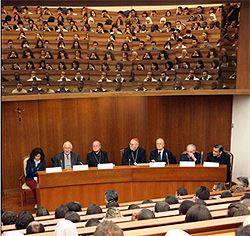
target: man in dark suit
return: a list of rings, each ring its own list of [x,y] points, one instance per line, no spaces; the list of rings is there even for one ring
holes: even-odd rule
[[[89,152],[87,155],[87,159],[86,164],[90,167],[97,167],[98,164],[105,163],[109,163],[107,152],[101,150],[101,144],[98,140],[94,141],[92,145],[93,151]]]
[[[180,161],[194,161],[196,165],[197,164],[202,164],[201,154],[197,152],[196,151],[196,146],[193,144],[189,144],[186,148],[186,153],[182,154],[180,157]]]
[[[226,183],[230,182],[230,155],[222,150],[225,150],[221,144],[218,144],[213,147],[213,152],[208,153],[207,156],[207,162],[219,162],[219,164],[226,164],[227,166],[227,174]]]
[[[73,168],[73,165],[80,165],[82,164],[81,161],[79,154],[72,152],[72,148],[73,148],[72,144],[70,141],[66,141],[63,145],[63,152],[61,152],[57,154],[51,158],[53,166],[54,167],[62,167],[62,169],[68,169]]]
[[[146,163],[146,152],[144,148],[139,147],[139,139],[137,138],[133,138],[130,142],[130,147],[125,148],[124,151],[122,159],[122,164],[125,165],[135,165],[138,163]]]
[[[166,164],[177,164],[176,158],[175,157],[172,152],[171,152],[163,147],[165,147],[165,142],[163,138],[158,138],[156,141],[156,148],[158,148],[152,151],[151,150],[150,158],[150,162],[166,162]]]

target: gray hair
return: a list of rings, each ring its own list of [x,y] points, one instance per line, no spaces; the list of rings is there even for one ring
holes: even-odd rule
[[[162,138],[158,138],[156,141],[160,139],[162,140],[165,145],[165,140]]]
[[[188,144],[186,148],[187,150],[189,146],[190,147],[193,147],[194,151],[196,151],[196,146],[193,144]]]
[[[107,190],[105,193],[105,199],[109,202],[117,202],[118,200],[118,193],[114,190]]]
[[[66,141],[65,143],[64,141],[63,147],[64,149],[65,144],[69,143],[71,145],[71,149],[73,149],[73,146],[71,142],[70,141]]]
[[[243,186],[244,187],[248,187],[249,186],[249,182],[247,177],[243,177],[239,176],[241,177],[237,177],[238,182],[239,180],[239,185]]]

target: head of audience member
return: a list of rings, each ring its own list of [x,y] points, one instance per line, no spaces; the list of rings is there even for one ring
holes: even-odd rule
[[[112,207],[108,208],[108,209],[106,213],[106,217],[107,219],[112,218],[119,218],[123,217],[121,213],[120,214],[120,210],[115,207]]]
[[[142,205],[143,204],[153,203],[154,202],[150,199],[146,199],[142,201]]]
[[[8,225],[15,224],[17,217],[16,213],[11,211],[6,211],[8,212],[4,212],[1,217],[1,222],[2,220],[3,225]]]
[[[144,90],[143,85],[144,87],[144,83],[141,81],[139,81],[137,85],[138,92],[139,91],[143,91]],[[130,149],[132,150],[131,147]],[[139,147],[139,144],[138,145]]]
[[[218,157],[220,157],[224,149],[222,145],[220,144],[218,144],[214,146],[213,149],[213,156]]]
[[[107,208],[114,207],[119,207],[119,204],[116,202],[110,202],[108,203],[107,204]]]
[[[202,205],[207,206],[207,204],[204,200],[200,199],[195,199],[194,202],[195,204],[199,204]]]
[[[133,152],[134,151],[139,147],[139,139],[138,138],[135,138],[131,139],[129,146],[130,144],[130,148]]]
[[[82,210],[82,207],[80,203],[78,202],[70,202],[65,205],[68,207],[69,211],[71,211],[78,212]]]
[[[248,226],[241,227],[235,231],[235,236],[249,236],[250,234],[250,225],[246,225]]]
[[[249,186],[249,182],[247,177],[243,177],[239,176],[238,178],[237,176],[237,180],[236,184],[241,186],[244,187],[248,187]]]
[[[85,227],[89,227],[96,226],[101,222],[97,220],[98,219],[92,218],[90,219],[86,222]]]
[[[208,200],[210,196],[210,193],[208,188],[204,186],[201,186],[197,188],[195,192],[196,197],[203,200]]]
[[[241,198],[240,200],[249,199],[250,199],[250,193],[244,193],[244,194]]]
[[[65,219],[68,220],[69,220],[74,223],[79,222],[80,222],[80,215],[77,213],[73,211],[68,211],[65,215]]]
[[[73,148],[72,143],[70,141],[66,141],[63,145],[63,150],[65,154],[65,155],[69,155]]]
[[[158,151],[162,151],[162,148],[163,150],[165,146],[165,142],[163,138],[158,138],[156,141],[156,149],[157,147]]]
[[[69,211],[69,208],[65,205],[62,204],[58,206],[55,211],[55,219],[64,218],[65,218],[65,214]]]
[[[215,182],[213,187],[212,190],[213,192],[217,191],[221,191],[226,190],[226,187],[223,183],[219,182]]]
[[[31,213],[26,211],[21,211],[23,212],[20,212],[16,220],[15,225],[16,229],[26,229],[30,222],[34,221],[34,218]]]
[[[45,229],[42,223],[35,221],[34,221],[30,223],[29,224],[26,229],[26,234],[30,234],[41,233],[45,232]]]
[[[86,215],[90,215],[95,214],[102,213],[102,208],[98,205],[94,203],[90,205],[89,205],[87,209]]]
[[[107,204],[113,202],[117,202],[118,200],[118,193],[114,190],[107,190],[105,193],[105,203]]]
[[[118,226],[112,221],[108,220],[105,220],[99,224],[98,225],[96,228],[95,233],[94,231],[94,236],[122,236],[124,235],[122,229]]]
[[[190,208],[195,205],[195,203],[189,200],[185,200],[180,204],[179,209],[179,214],[182,215],[186,215],[186,214],[189,209]]]
[[[138,220],[152,219],[156,217],[155,216],[154,212],[148,209],[142,209],[138,214]]]
[[[183,196],[188,195],[188,192],[186,188],[181,187],[177,189],[176,193],[176,197],[180,197]]]
[[[168,195],[165,199],[166,202],[171,205],[172,204],[177,204],[179,202],[177,198],[176,197],[172,195]]]
[[[37,217],[40,216],[44,216],[49,215],[49,213],[47,209],[48,208],[42,207],[38,207],[36,211],[36,215]]]
[[[168,203],[164,201],[160,201],[156,203],[155,206],[155,212],[160,212],[169,211],[170,209],[170,207]]]
[[[224,191],[223,193],[222,191],[220,198],[225,198],[232,197],[232,195],[230,191]]]
[[[233,185],[230,189],[231,193],[236,193],[245,192],[245,191],[244,187],[237,185]]]
[[[185,219],[185,222],[194,222],[199,221],[208,220],[212,219],[211,213],[210,212],[206,206],[198,204],[197,204],[193,206],[187,211]]]
[[[95,153],[99,153],[99,152],[101,149],[101,145],[100,141],[96,140],[92,143],[92,148]]]
[[[168,231],[165,235],[166,236],[191,236],[189,234],[184,231],[180,229],[172,229]]]
[[[128,210],[136,209],[140,209],[141,207],[139,205],[135,204],[131,204],[130,206],[129,204]]]
[[[250,213],[250,209],[249,211],[248,207],[241,203],[237,202],[233,203],[231,203],[228,208],[228,217],[241,216],[245,215],[249,215]]]
[[[68,220],[62,220],[58,222],[55,229],[55,236],[78,236],[78,233],[76,227],[74,223]]]

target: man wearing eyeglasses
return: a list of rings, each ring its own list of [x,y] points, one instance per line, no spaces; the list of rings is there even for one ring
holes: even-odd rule
[[[134,138],[130,141],[129,146],[130,147],[125,148],[124,151],[122,160],[122,164],[125,165],[137,165],[137,163],[146,163],[146,152],[144,148],[139,147],[139,140],[138,138]]]

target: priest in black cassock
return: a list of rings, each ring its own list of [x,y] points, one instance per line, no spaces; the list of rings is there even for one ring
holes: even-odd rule
[[[156,148],[158,148],[152,151],[151,150],[150,158],[150,162],[166,162],[166,164],[177,164],[176,158],[175,157],[172,152],[171,152],[163,147],[165,147],[165,142],[163,138],[158,138],[156,141]]]
[[[130,142],[130,147],[125,148],[124,151],[122,159],[122,164],[125,165],[135,165],[138,163],[146,163],[146,152],[144,148],[139,147],[139,139],[137,138],[133,138]]]
[[[94,141],[92,145],[93,151],[89,152],[87,155],[87,159],[86,164],[90,167],[97,167],[98,164],[105,163],[109,163],[107,152],[101,150],[101,144],[98,140]]]
[[[196,152],[196,146],[193,144],[189,144],[188,146],[187,144],[186,152],[181,155],[180,157],[180,161],[194,161],[196,165],[197,164],[202,164],[202,160],[201,155],[200,153]]]

